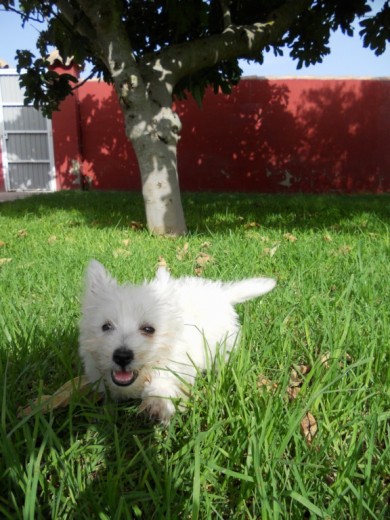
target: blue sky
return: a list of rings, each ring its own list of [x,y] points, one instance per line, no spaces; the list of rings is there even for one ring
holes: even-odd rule
[[[245,75],[254,76],[305,76],[326,77],[330,76],[337,77],[390,77],[390,46],[388,45],[385,53],[378,58],[371,50],[363,48],[362,43],[357,30],[355,36],[351,38],[338,32],[333,35],[330,43],[331,47],[331,54],[324,58],[323,63],[297,70],[296,63],[287,55],[275,58],[271,52],[267,54],[263,65],[241,62],[241,66]],[[13,69],[16,65],[15,58],[16,49],[21,48],[29,49],[34,53],[39,24],[34,22],[26,24],[24,28],[21,27],[20,19],[16,14],[0,11],[0,59],[5,60]],[[372,5],[383,3],[375,0]]]

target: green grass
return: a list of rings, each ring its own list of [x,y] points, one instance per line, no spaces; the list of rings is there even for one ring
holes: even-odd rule
[[[10,260],[0,262],[0,517],[7,519],[119,519],[148,518],[238,519],[309,518],[384,519],[389,517],[390,475],[390,398],[389,394],[390,310],[390,197],[186,195],[184,201],[190,235],[176,239],[150,236],[144,229],[132,229],[131,221],[144,221],[142,205],[139,195],[74,192],[40,196],[0,205],[0,258]],[[17,417],[17,409],[42,394],[49,394],[81,372],[77,351],[77,328],[83,272],[90,257],[99,259],[121,280],[139,281],[153,276],[159,256],[164,257],[175,276],[193,274],[200,250],[211,256],[201,276],[223,280],[266,274],[278,278],[277,289],[263,298],[238,307],[244,328],[241,347],[218,373],[209,372],[198,379],[186,413],[176,415],[167,429],[154,425],[137,413],[137,402],[96,404],[76,393],[68,408],[24,418]],[[286,397],[292,366],[311,365],[296,400]],[[310,446],[301,432],[300,422],[308,410],[317,420],[318,432]],[[272,392],[258,385],[260,375],[275,383]],[[321,364],[321,357],[329,353],[328,367]],[[188,242],[187,253],[177,255]]]

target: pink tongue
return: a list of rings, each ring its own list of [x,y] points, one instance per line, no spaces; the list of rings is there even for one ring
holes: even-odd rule
[[[114,374],[115,380],[119,382],[120,383],[126,383],[130,382],[133,378],[133,372],[119,371],[114,371]]]

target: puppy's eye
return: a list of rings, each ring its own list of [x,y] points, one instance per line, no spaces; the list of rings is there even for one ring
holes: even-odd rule
[[[105,332],[109,331],[114,329],[114,327],[112,323],[108,321],[106,322],[102,325],[102,331]]]
[[[155,332],[155,328],[149,325],[145,325],[140,328],[140,331],[146,335],[152,336]]]

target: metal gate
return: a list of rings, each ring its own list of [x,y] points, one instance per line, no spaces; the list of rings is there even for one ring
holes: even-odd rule
[[[24,106],[24,94],[19,85],[19,75],[15,72],[8,70],[0,70],[0,143],[5,184],[6,191],[52,191],[56,189],[52,133],[51,122],[32,106]]]

